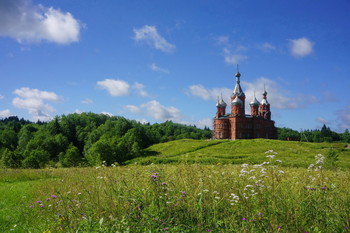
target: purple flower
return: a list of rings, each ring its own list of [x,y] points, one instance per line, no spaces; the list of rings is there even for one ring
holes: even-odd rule
[[[257,215],[260,217],[262,217],[262,213],[260,211]]]
[[[41,203],[43,202],[39,200],[37,201],[36,202],[40,204]]]
[[[243,217],[241,220],[244,221],[247,219]]]
[[[47,198],[46,201],[50,201],[51,199],[52,198]]]
[[[256,220],[252,219],[251,218],[251,222],[254,222]]]
[[[162,182],[162,185],[167,185],[167,183],[166,182]]]
[[[278,226],[278,229],[281,229],[282,227],[283,226]]]
[[[54,199],[58,197],[55,195],[51,195],[51,197]]]
[[[326,187],[321,187],[321,190],[326,190],[328,188]]]
[[[207,229],[207,232],[211,232],[211,230],[209,229]]]
[[[31,205],[30,204],[29,208],[33,208],[35,206]]]

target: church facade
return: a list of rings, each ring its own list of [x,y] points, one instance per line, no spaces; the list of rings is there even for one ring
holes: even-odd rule
[[[240,77],[241,75],[238,71],[235,75],[236,79],[236,83],[231,98],[231,112],[226,113],[226,109],[227,105],[221,95],[216,104],[217,111],[214,120],[214,124],[213,137],[216,139],[230,139],[234,140],[241,139],[250,139],[257,138],[276,139],[277,137],[277,128],[275,127],[275,123],[271,118],[270,104],[267,100],[267,93],[265,89],[262,95],[262,100],[259,102],[254,95],[253,100],[249,103],[251,111],[249,115],[245,113],[245,95],[240,85]]]

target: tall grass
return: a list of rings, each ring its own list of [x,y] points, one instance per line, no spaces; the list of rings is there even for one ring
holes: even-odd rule
[[[51,170],[51,175],[37,185],[36,196],[19,208],[22,218],[14,222],[7,230],[11,229],[15,232],[176,232],[347,232],[350,225],[350,171],[328,170],[323,169],[324,157],[318,154],[313,160],[313,165],[307,169],[283,167],[278,154],[272,151],[263,154],[265,161],[259,164],[225,165],[203,165],[195,164],[134,166],[60,169]],[[46,174],[39,170],[39,174]]]

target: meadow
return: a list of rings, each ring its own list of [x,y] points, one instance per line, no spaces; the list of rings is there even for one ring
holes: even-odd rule
[[[345,144],[305,144],[297,142],[282,142],[265,140],[219,141],[189,141],[188,140],[155,145],[148,149],[152,155],[134,160],[126,166],[104,166],[81,168],[37,169],[0,169],[0,232],[349,232],[350,222],[350,173],[348,167],[349,154]],[[158,164],[139,165],[144,161],[158,157]],[[240,152],[247,144],[251,145],[246,153]],[[236,142],[239,146],[231,148]],[[227,149],[218,151],[218,147]],[[266,146],[270,149],[261,151]]]

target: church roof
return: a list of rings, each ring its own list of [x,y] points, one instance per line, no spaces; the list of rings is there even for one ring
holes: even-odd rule
[[[240,85],[240,77],[241,75],[238,71],[235,75],[236,79],[236,84],[233,91],[232,96],[245,96],[245,95]]]
[[[216,104],[217,107],[226,107],[227,105],[224,100],[223,101],[222,94],[220,98],[218,96],[218,100]]]

